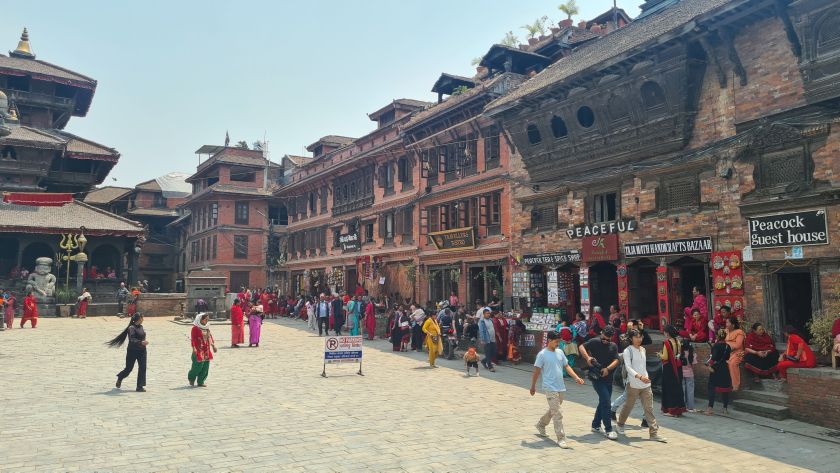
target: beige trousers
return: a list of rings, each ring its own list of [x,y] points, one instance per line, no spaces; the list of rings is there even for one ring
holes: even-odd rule
[[[564,399],[564,392],[552,392],[550,391],[545,393],[549,407],[548,411],[540,418],[539,425],[546,427],[553,417],[554,423],[554,428],[558,441],[564,439],[565,435],[563,427],[561,405]]]
[[[617,424],[623,427],[631,411],[636,403],[637,399],[641,398],[641,402],[644,412],[644,417],[648,424],[650,435],[656,435],[658,428],[653,412],[653,397],[651,387],[641,389],[629,387],[629,383],[626,388],[627,397],[625,402],[619,415]]]

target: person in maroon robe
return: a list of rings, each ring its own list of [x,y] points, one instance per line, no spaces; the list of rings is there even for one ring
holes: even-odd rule
[[[506,360],[507,358],[509,334],[508,331],[508,325],[507,320],[503,318],[500,314],[494,314],[491,320],[492,320],[494,328],[496,341],[496,355],[493,360],[496,364],[500,360]]]

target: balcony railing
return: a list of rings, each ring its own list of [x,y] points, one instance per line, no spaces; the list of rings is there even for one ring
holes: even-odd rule
[[[41,106],[62,108],[67,109],[72,109],[75,105],[75,99],[34,92],[7,89],[6,93],[9,98],[22,105]]]

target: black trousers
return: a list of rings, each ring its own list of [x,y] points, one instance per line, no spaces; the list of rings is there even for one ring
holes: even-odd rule
[[[334,318],[334,328],[336,336],[341,335],[341,330],[345,322],[343,318]]]
[[[329,325],[329,317],[318,317],[318,326],[319,336],[323,334],[324,334],[328,335]]]
[[[124,370],[117,374],[117,377],[121,380],[129,376],[133,369],[136,360],[138,366],[137,383],[137,389],[146,386],[146,374],[147,354],[147,350],[136,350],[128,349],[126,353],[126,364]]]
[[[416,324],[412,329],[412,334],[411,341],[412,349],[420,351],[423,349],[423,336],[422,327],[420,324]]]

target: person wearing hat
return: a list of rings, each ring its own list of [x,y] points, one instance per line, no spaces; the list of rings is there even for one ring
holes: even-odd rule
[[[597,337],[592,338],[579,347],[580,355],[590,366],[588,375],[598,396],[599,400],[592,423],[592,432],[603,433],[609,440],[617,440],[617,434],[612,430],[610,405],[612,390],[612,372],[619,366],[618,348],[611,340],[615,332],[614,326],[606,325],[600,332]],[[603,432],[601,428],[602,422],[604,427]]]
[[[249,347],[259,347],[262,321],[263,309],[261,305],[254,306],[249,315]]]
[[[566,444],[562,420],[561,405],[564,399],[566,388],[563,376],[563,370],[579,384],[584,384],[584,380],[579,377],[571,367],[563,351],[558,349],[560,342],[560,337],[559,333],[552,331],[547,333],[547,346],[539,352],[535,360],[530,389],[530,394],[535,396],[537,379],[542,375],[542,385],[549,407],[548,411],[537,422],[536,427],[540,436],[547,437],[545,427],[553,419],[555,433],[557,437],[558,446],[565,449],[570,447]]]

